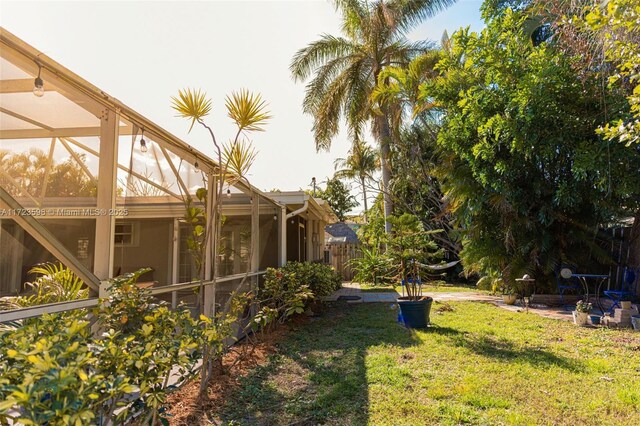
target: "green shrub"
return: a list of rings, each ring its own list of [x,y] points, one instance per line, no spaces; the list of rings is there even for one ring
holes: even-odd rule
[[[252,321],[253,329],[267,328],[278,322],[283,322],[293,314],[304,312],[307,304],[316,298],[329,295],[339,288],[342,281],[341,276],[330,267],[325,265],[312,263],[289,262],[283,267],[278,269],[268,268],[265,277],[265,283],[258,288],[257,299],[259,309]]]
[[[20,411],[19,418],[13,420],[21,424],[36,425],[89,424],[96,419],[96,407],[104,402],[103,391],[105,386],[104,379],[99,370],[99,360],[89,345],[90,339],[90,329],[79,313],[59,315],[47,315],[26,321],[23,326],[15,330],[6,330],[0,337],[0,423],[8,423],[8,410],[17,405]],[[126,380],[121,380],[121,392],[127,391]]]
[[[277,269],[269,268],[266,273],[264,284],[259,287],[257,297],[260,309],[254,317],[252,321],[254,329],[261,328],[267,328],[277,322],[283,322],[293,314],[304,312],[307,303],[314,299],[314,294],[310,289],[308,284],[304,284],[300,277],[296,272],[292,272],[290,267]]]
[[[166,397],[174,386],[167,386],[171,376],[179,383],[194,375],[196,362],[203,358],[200,378],[205,387],[213,373],[213,366],[221,360],[238,329],[239,320],[249,306],[250,296],[245,294],[233,295],[226,308],[213,319],[202,315],[199,320],[192,319],[188,309],[170,310],[166,303],[155,300],[148,290],[136,286],[136,280],[148,270],[144,269],[111,280],[108,299],[102,299],[93,313],[95,320],[93,334],[85,312],[80,310],[18,321],[15,326],[0,328],[0,424],[15,423],[33,425],[104,424],[125,424],[135,414],[139,424],[168,423],[163,416]],[[306,285],[300,285],[292,272],[290,284],[275,279],[265,288],[266,308],[273,306],[280,315],[287,317],[301,310],[314,297]],[[49,276],[57,274],[78,288],[84,287],[70,272],[56,269]],[[42,289],[54,280],[46,276],[40,279]],[[42,297],[31,299],[22,298],[20,302],[41,301]],[[319,286],[327,285],[321,279],[315,278]],[[43,291],[33,293],[47,297]],[[270,315],[270,310],[266,309],[261,313]]]
[[[33,267],[28,273],[34,274],[38,277],[32,282],[24,283],[27,291],[23,294],[17,296],[0,298],[0,310],[15,309],[42,304],[82,299],[88,298],[88,289],[80,279],[68,268],[61,264],[45,263]]]
[[[370,249],[363,247],[361,250],[362,257],[350,259],[348,265],[355,271],[354,280],[361,284],[366,283],[374,286],[381,285],[385,285],[392,281],[391,277],[393,276],[391,259],[374,246]]]
[[[156,301],[147,289],[143,289],[135,284],[136,279],[149,270],[143,269],[132,274],[127,274],[111,280],[110,297],[97,310],[98,323],[105,332],[95,341],[100,360],[100,370],[108,382],[115,380],[124,372],[132,384],[139,388],[139,397],[126,407],[142,410],[147,416],[147,420],[155,424],[161,412],[168,392],[167,385],[173,368],[178,366],[178,371],[173,371],[181,378],[188,377],[201,355],[198,351],[201,332],[200,323],[191,317],[189,309],[183,308],[173,311],[163,302]],[[117,420],[122,423],[129,414],[128,409],[119,412]]]
[[[515,289],[506,286],[503,279],[492,275],[487,275],[482,277],[477,281],[476,286],[478,289],[490,291],[493,293],[497,293],[512,294]]]
[[[317,263],[302,262],[288,262],[285,266],[279,269],[282,273],[289,274],[294,274],[296,279],[302,284],[307,285],[315,297],[322,297],[330,295],[335,291],[340,288],[342,281],[341,275],[329,266]]]
[[[192,319],[187,309],[172,311],[163,303],[155,303],[148,290],[142,290],[134,282],[145,270],[112,280],[110,298],[101,301],[95,313],[98,325],[104,332],[99,336],[94,336],[82,310],[24,320],[20,328],[0,330],[0,413],[0,423],[8,423],[10,418],[15,422],[31,425],[95,424],[108,420],[121,425],[134,411],[141,415],[144,423],[156,424],[160,418],[169,388],[167,384],[171,370],[178,365],[178,374],[187,377],[200,355],[198,351],[199,341],[205,329],[200,322]],[[8,411],[17,407],[17,417]]]

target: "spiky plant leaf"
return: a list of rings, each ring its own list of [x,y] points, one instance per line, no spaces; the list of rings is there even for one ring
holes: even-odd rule
[[[242,89],[238,92],[233,92],[226,97],[225,102],[229,117],[236,123],[240,131],[264,131],[264,126],[268,120],[272,117],[267,109],[267,104],[262,98],[260,94],[254,94],[245,89]]]
[[[212,108],[211,100],[207,98],[206,93],[198,89],[192,89],[189,88],[179,91],[178,97],[172,97],[172,108],[177,111],[178,115],[176,116],[192,120],[189,130],[190,132],[196,122],[209,114]]]
[[[228,174],[232,175],[233,178],[238,179],[246,176],[254,161],[257,155],[257,153],[253,147],[247,142],[243,140],[240,140],[224,146],[223,151],[223,161],[227,166]]]

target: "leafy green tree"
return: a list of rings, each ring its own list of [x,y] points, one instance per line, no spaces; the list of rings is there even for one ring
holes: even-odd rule
[[[367,197],[367,182],[373,179],[373,175],[379,166],[378,155],[372,148],[362,141],[356,140],[351,149],[347,158],[338,158],[335,162],[337,170],[333,176],[343,179],[357,179],[362,192],[364,211],[363,213],[365,222],[367,221],[368,200]]]
[[[621,118],[605,126],[602,131],[608,138],[617,139],[626,144],[640,143],[640,4],[635,0],[609,0],[604,6],[600,5],[591,8],[585,19],[590,28],[597,31],[604,30],[603,47],[606,59],[615,66],[615,71],[609,78],[610,85],[627,85],[630,114],[627,118]]]
[[[321,189],[316,191],[316,197],[320,198],[327,201],[336,214],[340,222],[344,222],[347,213],[348,213],[355,207],[359,205],[354,196],[351,195],[348,187],[338,178],[328,179],[324,190]]]
[[[371,95],[381,73],[387,66],[405,64],[418,54],[430,50],[431,44],[427,42],[410,42],[405,36],[412,28],[454,2],[453,0],[378,0],[369,2],[356,0],[335,0],[334,4],[342,15],[342,36],[324,35],[296,53],[290,67],[294,80],[303,81],[314,75],[313,79],[307,84],[303,106],[304,112],[313,116],[315,141],[317,149],[329,149],[332,140],[338,133],[340,121],[344,119],[352,136],[358,140],[367,122],[371,124],[374,138],[379,145],[386,218],[392,214],[392,201],[388,190],[392,175],[390,156],[393,134],[390,126],[391,116],[395,113],[385,106],[377,110],[372,106]],[[390,231],[390,224],[386,223],[386,231]]]
[[[368,222],[362,225],[357,232],[359,240],[366,246],[373,248],[377,248],[380,254],[383,250],[383,245],[385,238],[385,221],[382,192],[376,198],[372,206],[367,212]]]
[[[95,197],[97,194],[97,183],[89,178],[82,168],[76,162],[70,158],[54,167],[51,172],[48,183],[47,192],[50,196],[63,197]],[[86,159],[86,154],[80,154],[79,157],[84,163]]]
[[[592,79],[581,81],[572,68],[572,59],[545,42],[535,47],[522,31],[527,15],[509,10],[497,13],[488,7],[485,11],[487,27],[479,34],[464,28],[453,35],[451,52],[437,65],[442,75],[429,88],[443,110],[442,128],[437,141],[442,151],[440,174],[445,195],[463,233],[462,259],[467,272],[500,273],[507,283],[526,271],[535,276],[538,281],[552,282],[552,274],[561,262],[576,262],[590,256],[606,262],[606,252],[598,243],[602,241],[601,226],[613,222],[625,210],[636,206],[640,188],[632,183],[638,173],[640,154],[638,150],[605,140],[594,132],[607,113],[600,100],[599,81]],[[617,101],[613,96],[608,105],[615,105]]]
[[[589,0],[577,0],[569,2],[562,0],[533,0],[529,12],[538,17],[534,20],[542,24],[541,31],[533,32],[534,40],[536,33],[543,34],[540,40],[545,40],[556,48],[575,58],[573,69],[582,80],[597,79],[602,82],[609,81],[608,85],[601,85],[601,101],[609,109],[617,112],[611,117],[605,117],[598,130],[608,138],[627,144],[638,142],[638,117],[640,110],[638,103],[639,86],[640,28],[637,24],[640,9],[635,1],[615,0],[599,3],[595,3]],[[634,216],[633,227],[630,236],[630,248],[627,263],[632,266],[640,266],[640,211],[627,211],[628,216]],[[618,93],[627,98],[628,104],[623,107],[607,105],[607,98],[613,93]],[[633,183],[629,183],[629,176],[637,176],[637,172],[625,168],[615,167],[612,172],[622,171],[623,181],[634,186],[640,186],[640,177]],[[621,108],[623,113],[617,114]]]

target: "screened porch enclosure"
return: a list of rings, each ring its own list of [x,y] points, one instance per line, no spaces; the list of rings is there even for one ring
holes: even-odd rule
[[[199,188],[207,189],[209,216],[216,197],[218,168],[214,161],[84,80],[5,30],[0,28],[0,297],[20,295],[29,290],[24,284],[36,278],[28,271],[41,262],[59,262],[73,270],[89,286],[91,300],[106,292],[106,279],[147,267],[152,269],[139,279],[156,294],[175,304],[182,299],[193,302],[193,281],[211,282],[215,271],[224,284],[219,286],[226,294],[247,275],[244,284],[255,285],[263,269],[283,263],[284,207],[247,183],[224,184],[225,195],[221,199],[223,222],[219,241],[208,240],[203,267],[198,271],[187,243],[194,226],[184,220],[187,200],[197,207],[205,208],[195,195]],[[44,83],[44,96],[34,95],[34,83],[38,75]],[[223,300],[213,296],[205,286],[204,305],[210,312],[212,300]],[[214,243],[219,256],[213,259]]]

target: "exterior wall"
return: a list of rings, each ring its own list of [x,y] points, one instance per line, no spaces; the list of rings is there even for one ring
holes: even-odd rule
[[[133,219],[116,222],[118,223],[130,223],[134,225],[134,235],[131,244],[124,245],[116,244],[114,251],[114,276],[135,271],[147,266],[154,269],[141,277],[139,281],[157,281],[159,285],[166,285],[171,283],[172,247],[173,236],[172,231],[173,219]]]

